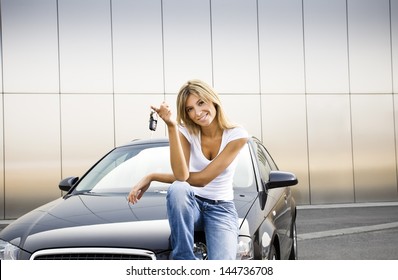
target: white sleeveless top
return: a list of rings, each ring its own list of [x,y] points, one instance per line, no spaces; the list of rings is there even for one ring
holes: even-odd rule
[[[213,200],[233,200],[233,179],[238,157],[236,157],[230,165],[217,177],[212,181],[203,187],[195,187],[193,188],[196,195]],[[190,134],[185,127],[180,126],[180,131],[186,138],[191,145],[191,150],[189,168],[190,172],[198,172],[204,169],[211,161],[206,158],[202,152],[201,145],[201,139],[200,134],[198,135]],[[221,145],[218,154],[220,154],[229,142],[237,139],[248,138],[248,133],[243,127],[236,127],[228,130],[224,130]]]

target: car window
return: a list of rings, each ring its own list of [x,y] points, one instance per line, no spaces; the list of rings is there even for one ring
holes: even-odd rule
[[[261,178],[263,182],[268,182],[269,180],[269,175],[272,170],[276,170],[278,169],[275,163],[272,158],[268,152],[261,144],[257,143],[257,154],[259,169]]]
[[[91,171],[86,174],[77,187],[75,191],[88,191],[96,193],[105,192],[127,192],[145,175],[149,173],[172,173],[169,160],[169,146],[156,146],[142,148],[131,146],[116,149],[109,154],[94,167]],[[239,155],[237,167],[234,179],[234,188],[246,188],[252,186],[254,182],[254,176],[251,158],[247,144],[242,150]],[[169,184],[157,182],[152,182],[148,191],[167,189]]]

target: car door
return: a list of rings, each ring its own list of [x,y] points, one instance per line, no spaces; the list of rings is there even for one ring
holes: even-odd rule
[[[275,205],[271,211],[270,215],[272,215],[278,236],[280,241],[281,257],[283,257],[285,252],[289,250],[291,244],[289,240],[290,226],[291,216],[290,203],[288,203],[289,194],[287,188],[276,188],[274,189],[266,190],[267,194],[267,203],[272,203]],[[269,176],[270,172],[278,170],[278,168],[274,161],[266,149],[262,144],[258,142],[257,155],[259,163],[259,170],[262,181],[266,183],[262,185],[266,186],[266,184],[269,180]]]

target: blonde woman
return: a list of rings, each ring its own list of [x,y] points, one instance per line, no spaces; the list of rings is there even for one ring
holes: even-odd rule
[[[204,230],[208,252],[208,259],[230,260],[236,258],[238,231],[238,218],[233,199],[233,177],[237,163],[236,159],[238,154],[247,141],[248,135],[245,129],[230,123],[225,116],[218,94],[208,85],[201,80],[190,80],[181,87],[177,99],[177,119],[173,118],[169,106],[164,102],[158,107],[152,105],[152,108],[167,125],[170,145],[170,160],[173,174],[150,173],[146,176],[136,185],[132,189],[128,197],[130,203],[137,203],[153,180],[171,184],[167,194],[167,211],[171,231],[172,259],[196,259],[193,252],[194,236],[194,231]]]

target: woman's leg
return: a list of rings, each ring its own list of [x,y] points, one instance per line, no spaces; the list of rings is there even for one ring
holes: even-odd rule
[[[200,212],[192,188],[188,183],[176,181],[169,187],[167,195],[167,210],[169,222],[171,230],[171,241],[173,250],[172,255],[172,259],[179,259],[192,260],[196,258],[193,252],[194,236],[195,223],[199,222]]]
[[[236,258],[238,237],[239,232],[238,217],[234,204],[231,200],[227,202],[222,202],[218,204],[209,204],[203,208],[204,224],[208,254],[208,258],[211,260],[235,260]]]

